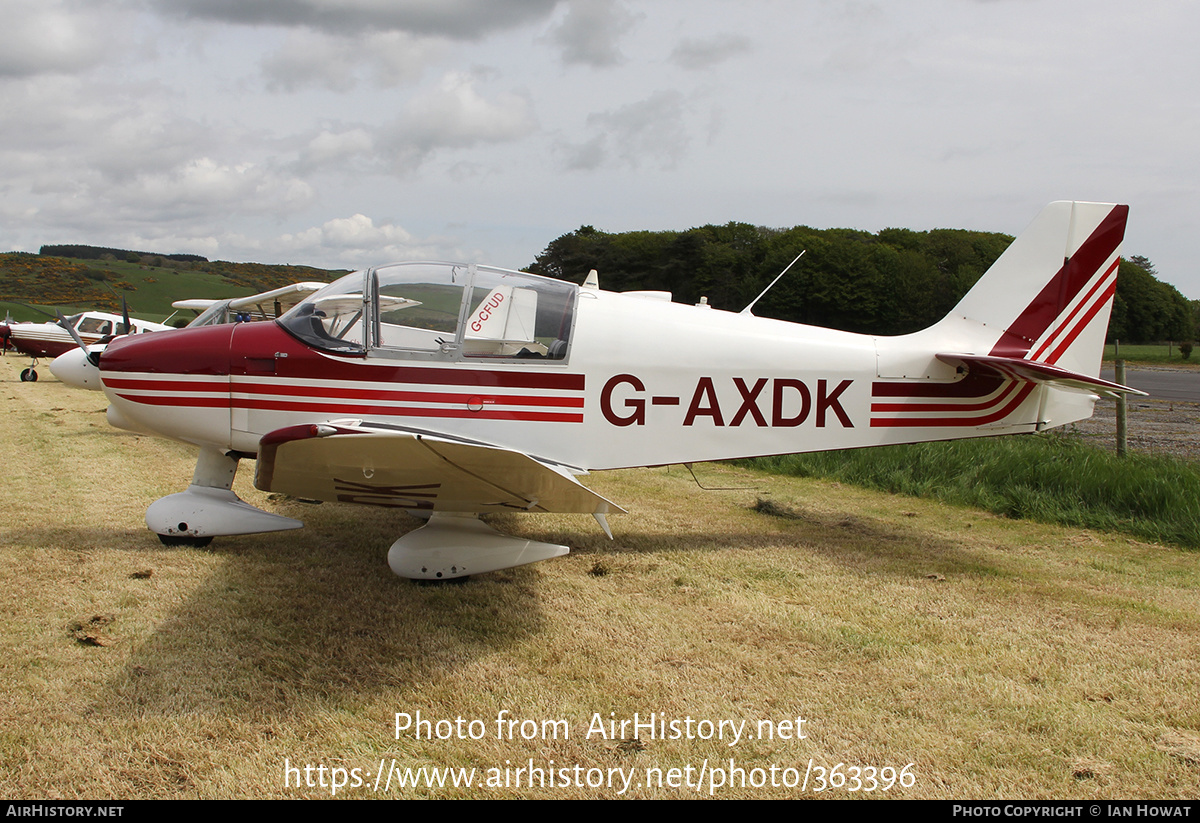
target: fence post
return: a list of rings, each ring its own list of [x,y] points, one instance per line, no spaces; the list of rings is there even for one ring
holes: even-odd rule
[[[1116,434],[1116,444],[1118,457],[1125,457],[1127,453],[1127,407],[1126,394],[1120,393],[1117,397]],[[1118,359],[1115,363],[1115,380],[1118,384],[1125,385],[1125,361]]]

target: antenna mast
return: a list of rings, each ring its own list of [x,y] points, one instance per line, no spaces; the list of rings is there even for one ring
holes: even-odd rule
[[[802,250],[800,254],[780,272],[762,292],[743,309],[740,313],[752,314],[751,308],[769,291],[806,252],[806,250]]]

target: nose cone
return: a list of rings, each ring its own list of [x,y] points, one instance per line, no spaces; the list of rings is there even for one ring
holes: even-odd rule
[[[93,345],[88,347],[87,351],[77,348],[71,350],[54,359],[50,365],[50,370],[60,381],[73,387],[97,391],[101,390],[100,375],[99,368],[88,358],[89,352],[95,356],[104,351],[105,345]]]
[[[230,348],[235,326],[222,325],[119,337],[110,343],[101,358],[99,370],[103,388],[111,404],[108,415],[110,423],[120,428],[154,434],[191,443],[227,448],[230,435]]]

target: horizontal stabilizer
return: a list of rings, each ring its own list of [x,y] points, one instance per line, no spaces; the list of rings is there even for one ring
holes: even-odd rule
[[[1111,397],[1123,394],[1146,396],[1146,392],[1095,377],[1071,371],[1051,364],[1012,357],[950,353],[938,353],[937,359],[954,366],[961,366],[978,373],[1012,379],[1038,383],[1049,383],[1067,389]]]

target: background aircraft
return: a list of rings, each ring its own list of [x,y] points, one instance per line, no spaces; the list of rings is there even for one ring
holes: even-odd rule
[[[174,308],[194,311],[198,316],[187,325],[192,327],[233,322],[244,322],[275,319],[288,311],[304,298],[329,284],[321,282],[299,282],[251,296],[227,299],[189,299],[172,302]]]
[[[1097,377],[1128,210],[1127,206],[1059,201],[1046,207],[945,319],[920,333],[891,337],[854,334],[713,309],[672,303],[667,293],[604,293],[591,275],[582,287],[528,274],[466,264],[403,263],[353,273],[318,291],[274,323],[209,326],[112,343],[99,361],[114,426],[193,443],[200,452],[191,486],[150,505],[145,522],[166,542],[206,542],[214,536],[298,528],[301,522],[246,505],[230,490],[240,459],[256,459],[255,486],[306,498],[401,508],[428,516],[428,523],[394,542],[388,564],[402,577],[441,579],[500,569],[567,553],[568,547],[503,536],[477,518],[484,511],[590,512],[608,533],[607,514],[621,509],[576,480],[592,470],[1031,432],[1089,417],[1099,395],[1134,391]]]
[[[294,307],[298,302],[328,284],[317,282],[300,282],[251,296],[227,299],[189,299],[172,302],[174,308],[194,311],[197,316],[188,324],[188,328],[235,322],[245,322],[274,319]],[[71,349],[58,356],[50,365],[51,372],[61,381],[77,388],[101,390],[98,365],[100,354],[108,347],[106,343],[88,344],[85,339],[76,340]]]
[[[86,345],[117,334],[133,334],[169,330],[172,326],[133,319],[109,313],[89,311],[65,317],[55,321],[39,323],[28,322],[0,324],[0,337],[4,342],[4,349],[12,348],[32,358],[32,364],[19,374],[22,382],[36,381],[38,377],[35,369],[39,358],[56,357],[75,348],[77,344],[71,332],[74,331]],[[128,333],[124,330],[128,322]]]

